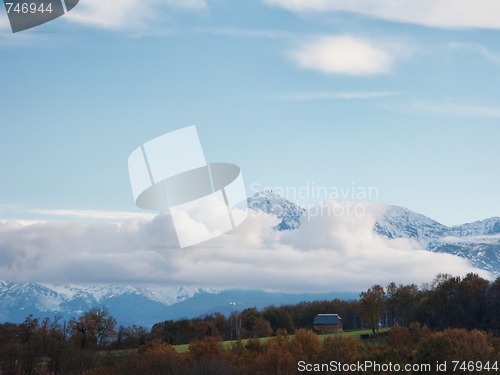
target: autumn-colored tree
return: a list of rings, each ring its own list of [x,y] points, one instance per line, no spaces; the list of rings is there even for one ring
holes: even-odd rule
[[[138,374],[161,375],[174,375],[186,373],[186,369],[185,364],[182,358],[175,350],[172,346],[163,342],[157,340],[149,343],[139,348],[138,352],[128,357],[114,368],[112,374],[121,375],[134,375]]]
[[[290,341],[289,346],[289,350],[293,357],[297,361],[303,360],[309,363],[313,363],[317,362],[323,347],[322,342],[316,334],[310,330],[300,329],[295,331],[294,337]]]
[[[256,320],[253,331],[253,336],[256,337],[268,337],[272,335],[272,328],[269,322],[262,317],[260,317]]]
[[[329,361],[333,360],[345,363],[352,363],[357,360],[363,348],[363,346],[359,340],[351,336],[337,334],[324,339],[321,357],[324,361]]]
[[[374,285],[365,292],[360,293],[360,298],[361,316],[364,322],[368,324],[372,330],[373,333],[375,334],[379,327],[379,323],[383,316],[385,309],[385,303],[386,301],[384,288],[379,285]]]
[[[392,327],[386,342],[387,346],[397,353],[398,360],[408,360],[412,358],[414,352],[422,340],[426,339],[430,334],[431,332],[429,328],[418,323],[413,323],[408,326],[400,326]]]
[[[199,340],[204,338],[205,337],[209,336],[220,337],[220,334],[216,326],[213,321],[209,320],[202,320],[198,321],[195,321],[194,324],[195,335],[194,339]]]
[[[70,322],[71,328],[73,332],[73,339],[79,344],[82,349],[97,347],[102,348],[116,333],[115,328],[116,322],[115,318],[111,316],[106,308],[93,308],[88,311],[83,313],[78,319],[72,319]]]
[[[479,361],[483,363],[493,359],[494,347],[489,341],[487,335],[483,332],[477,330],[469,331],[462,329],[448,329],[444,331],[432,333],[420,343],[416,352],[415,359],[415,363],[441,363],[445,361],[450,365],[455,361],[462,361],[466,362],[471,361],[475,363]],[[473,370],[466,373],[474,374],[483,372]],[[436,374],[442,373],[435,371]]]
[[[264,351],[255,358],[254,362],[250,364],[250,374],[265,374],[288,375],[296,374],[297,363],[293,356],[289,350],[289,343],[290,341],[288,336],[286,330],[278,329],[276,337],[264,344]]]
[[[201,340],[194,341],[189,344],[188,357],[189,363],[192,373],[198,374],[235,374],[239,373],[234,367],[232,363],[232,352],[223,348],[219,338],[211,336],[208,336]]]
[[[189,344],[189,356],[194,359],[199,358],[203,356],[214,356],[218,355],[223,356],[225,352],[223,348],[221,343],[220,338],[211,336],[201,339],[203,340],[198,340],[194,341]]]

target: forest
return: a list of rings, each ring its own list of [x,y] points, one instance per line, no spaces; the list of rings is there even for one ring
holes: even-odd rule
[[[119,325],[106,307],[95,307],[66,322],[59,317],[40,319],[29,315],[21,324],[5,323],[0,325],[0,374],[247,374],[292,374],[308,372],[313,364],[323,364],[315,373],[339,373],[331,364],[350,364],[371,361],[379,364],[405,366],[405,373],[444,373],[437,368],[438,363],[458,366],[462,373],[498,372],[500,347],[500,277],[491,282],[474,274],[458,277],[440,274],[431,282],[421,286],[390,283],[386,286],[374,285],[360,294],[359,299],[349,301],[339,300],[304,302],[295,305],[269,306],[261,310],[250,308],[227,316],[217,313],[192,319],[158,321],[151,329],[139,326],[124,327]],[[344,332],[369,329],[371,333],[366,341],[348,334],[318,335],[313,331],[313,319],[319,313],[336,313],[342,317]],[[340,373],[353,374],[382,373],[372,368],[352,368],[343,368]],[[423,371],[418,365],[429,364],[430,368]],[[181,344],[188,344],[186,351],[178,350]]]

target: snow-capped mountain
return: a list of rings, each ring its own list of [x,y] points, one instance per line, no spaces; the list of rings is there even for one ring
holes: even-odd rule
[[[294,203],[269,190],[268,190],[254,194],[254,195],[246,200],[249,208],[269,214],[276,215],[281,221],[275,229],[280,230],[292,230],[299,227],[301,218],[305,211],[305,209]]]
[[[446,226],[425,216],[397,206],[390,206],[374,226],[375,232],[387,238],[409,238],[418,242],[428,251],[447,253],[459,256],[468,259],[474,266],[488,271],[495,275],[500,276],[500,217],[494,217],[479,221],[451,227]]]
[[[358,293],[301,294],[269,293],[258,291],[218,290],[189,287],[173,287],[146,285],[65,285],[38,283],[14,283],[0,280],[0,323],[8,321],[21,323],[30,313],[39,318],[59,316],[66,320],[79,315],[93,307],[107,307],[120,324],[125,325],[137,324],[149,327],[158,322],[170,319],[189,318],[212,313],[217,311],[226,314],[249,307],[261,308],[273,304],[277,305],[319,299],[345,298],[350,299],[358,297]],[[452,227],[448,227],[425,216],[397,206],[388,206],[374,225],[374,232],[389,239],[408,238],[418,242],[428,251],[449,253],[468,259],[472,265],[489,271],[496,276],[500,276],[500,218],[496,217]],[[248,206],[252,209],[276,216],[281,220],[275,229],[280,231],[297,229],[305,218],[305,209],[270,191],[265,191],[248,198]]]
[[[136,287],[125,285],[63,285],[32,283],[14,283],[0,280],[0,322],[21,322],[30,314],[39,318],[52,318],[58,314],[64,321],[77,316],[93,307],[106,307],[121,325],[127,326],[135,324],[150,327],[154,324],[165,320],[197,317],[217,312],[228,315],[233,311],[240,311],[249,307],[261,308],[273,304],[297,303],[302,301],[339,298],[352,299],[357,297],[357,293],[292,294],[280,293],[269,293],[260,291],[222,290],[213,290],[181,287],[177,288],[161,286]]]
[[[218,294],[217,290],[180,287],[150,286],[137,287],[126,285],[67,285],[36,283],[16,283],[0,281],[0,321],[17,321],[31,314],[38,317],[52,317],[57,314],[66,319],[74,317],[91,308],[105,306],[113,313],[121,324],[139,324],[146,325],[153,324],[161,318],[162,314],[166,314],[167,307],[190,299],[199,294]]]
[[[483,220],[451,227],[448,227],[438,222],[423,215],[414,212],[402,207],[394,206],[389,206],[383,216],[382,220],[376,223],[375,228],[376,232],[389,238],[413,238],[422,243],[428,243],[446,236],[463,237],[468,237],[487,236],[500,234],[500,217],[494,217]]]
[[[456,236],[464,237],[465,236],[493,235],[500,234],[500,217],[494,217],[483,220],[452,227],[450,229],[450,234]]]
[[[390,239],[399,238],[412,238],[426,245],[443,237],[449,228],[432,219],[399,206],[389,206],[387,210],[383,215],[381,220],[377,221],[374,226],[375,232]]]
[[[500,276],[500,217],[494,217],[483,220],[452,227],[446,226],[424,215],[416,213],[406,208],[395,206],[387,206],[382,216],[374,225],[374,232],[389,239],[402,238],[408,238],[416,241],[429,251],[448,253],[462,257],[470,261],[473,266],[489,271],[494,275]],[[281,221],[275,229],[279,230],[293,230],[299,227],[304,216],[305,209],[270,191],[265,191],[248,198],[248,206],[253,209],[276,215]]]

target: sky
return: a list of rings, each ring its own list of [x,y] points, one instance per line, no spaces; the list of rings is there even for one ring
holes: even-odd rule
[[[500,158],[500,4],[494,0],[408,0],[404,1],[270,0],[156,0],[145,3],[135,0],[82,0],[69,14],[33,29],[12,34],[5,11],[0,9],[0,220],[3,226],[4,262],[0,278],[44,279],[55,270],[35,263],[58,259],[68,268],[74,258],[63,259],[56,243],[65,248],[76,241],[68,226],[98,242],[111,233],[139,225],[143,237],[150,230],[152,213],[134,206],[126,161],[136,147],[158,136],[189,125],[196,125],[207,161],[235,163],[241,167],[248,195],[267,188],[286,193],[285,197],[305,206],[320,203],[323,199],[348,200],[362,198],[369,205],[401,205],[450,226],[500,215],[500,170],[497,163]],[[301,239],[288,240],[289,234],[269,242],[269,251],[284,251],[283,257],[296,260],[295,267],[304,262],[293,256]],[[186,275],[196,275],[195,261],[184,254],[174,259],[186,266]],[[137,250],[120,259],[142,259],[145,244],[139,240]],[[95,257],[93,243],[73,255]],[[251,230],[256,245],[272,234]],[[117,256],[114,248],[105,246],[104,256],[111,263]],[[155,252],[142,273],[164,255]],[[376,247],[391,254],[392,244],[379,243]],[[317,280],[310,289],[324,289],[326,285]],[[358,247],[342,241],[344,251]],[[182,282],[181,278],[159,278],[167,282]],[[140,279],[130,270],[129,279]],[[355,230],[366,228],[364,220]],[[116,230],[116,222],[125,222]]]

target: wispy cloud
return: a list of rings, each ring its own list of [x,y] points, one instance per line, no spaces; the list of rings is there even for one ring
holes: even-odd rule
[[[176,8],[194,10],[198,10],[207,9],[208,5],[206,0],[164,0],[162,1],[171,7],[172,7]]]
[[[27,211],[31,213],[51,217],[60,217],[71,218],[88,219],[111,220],[125,220],[133,218],[138,218],[151,219],[155,216],[153,214],[138,212],[116,211],[92,210],[57,209],[33,209]]]
[[[361,14],[369,17],[398,22],[422,25],[441,28],[479,28],[500,29],[500,3],[495,0],[408,0],[404,1],[382,0],[352,0],[348,1],[338,0],[263,0],[264,4],[280,7],[293,12],[337,12],[341,11]]]
[[[208,27],[204,28],[196,28],[192,30],[196,33],[235,37],[254,38],[271,38],[269,39],[288,38],[294,37],[297,35],[295,33],[287,31],[274,30],[262,29],[249,29],[230,27]]]
[[[389,72],[396,57],[388,49],[377,46],[374,42],[366,39],[350,36],[322,36],[302,44],[294,50],[289,53],[290,59],[302,68],[315,70],[329,74],[344,74],[356,76],[363,76],[385,73]]]
[[[146,3],[135,0],[123,0],[118,3],[113,0],[88,0],[80,2],[78,6],[66,15],[65,19],[71,22],[74,22],[88,26],[109,29],[131,29],[144,26],[146,21],[153,18],[154,14],[153,10],[152,3]]]
[[[207,8],[207,4],[205,0],[154,0],[145,2],[137,0],[122,0],[118,2],[113,0],[86,0],[81,2],[74,9],[65,16],[65,20],[82,24],[88,26],[109,29],[137,29],[146,28],[152,20],[157,19],[165,10],[165,8],[174,8],[195,11],[203,10]]]
[[[315,92],[297,93],[287,94],[275,97],[274,100],[281,101],[303,101],[326,100],[358,100],[379,99],[393,96],[398,95],[394,92],[382,91],[359,91],[357,92]]]
[[[483,45],[474,43],[467,43],[453,42],[449,44],[449,48],[453,50],[466,52],[480,55],[481,56],[492,63],[500,66],[500,53],[496,53],[492,52],[489,48]]]
[[[477,244],[496,244],[500,245],[500,233],[495,235],[491,235],[469,236],[456,237],[450,236],[439,238],[439,242],[445,243],[464,244],[464,243],[468,244],[472,243]]]
[[[468,103],[448,101],[438,102],[429,102],[417,100],[412,100],[407,109],[412,112],[417,114],[436,115],[456,116],[465,117],[497,118],[500,118],[500,106],[496,107],[472,104]]]
[[[142,212],[117,211],[107,210],[88,210],[66,209],[28,209],[10,204],[0,204],[0,220],[2,216],[12,218],[19,223],[27,223],[44,222],[54,220],[60,220],[64,219],[93,221],[98,220],[121,222],[130,219],[152,219],[155,215],[150,213]]]

